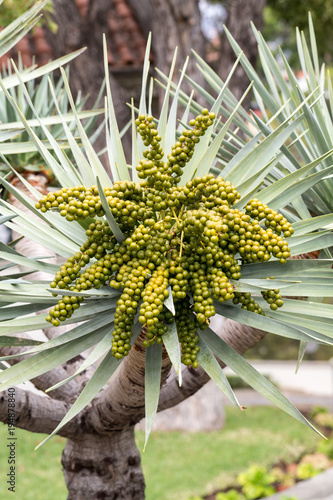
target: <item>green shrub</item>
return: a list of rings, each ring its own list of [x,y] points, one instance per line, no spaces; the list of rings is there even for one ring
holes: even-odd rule
[[[329,411],[327,407],[317,406],[313,406],[309,414],[311,418],[315,418],[318,414],[325,414],[329,413]]]
[[[314,464],[310,463],[300,463],[297,468],[297,472],[296,474],[298,479],[303,480],[308,479],[315,476],[321,472],[321,470],[317,468]]]
[[[298,498],[294,496],[292,497],[287,496],[283,496],[282,495],[281,500],[301,500],[299,499]]]
[[[327,441],[323,440],[319,441],[319,443],[317,449],[318,452],[321,453],[325,454],[329,459],[333,460],[333,438],[331,437],[326,440]]]
[[[245,500],[245,499],[244,495],[238,492],[234,489],[232,489],[225,493],[222,492],[217,494],[216,496],[216,500]]]
[[[276,479],[274,475],[268,472],[266,468],[253,464],[245,472],[238,475],[238,481],[242,487],[242,490],[245,495],[246,500],[252,500],[263,497],[271,495],[275,492],[275,488],[272,485]]]

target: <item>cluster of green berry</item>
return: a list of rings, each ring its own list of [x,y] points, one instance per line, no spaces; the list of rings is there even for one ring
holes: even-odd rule
[[[215,313],[215,309],[213,304],[213,300],[209,289],[209,285],[203,266],[197,271],[192,271],[190,274],[190,288],[191,294],[193,298],[194,304],[193,308],[196,313],[196,318],[199,324],[202,325],[206,323],[208,318],[212,317]]]
[[[148,332],[158,335],[161,334],[159,323],[160,323],[159,317],[163,309],[165,299],[169,296],[169,291],[167,290],[168,284],[168,277],[169,273],[164,266],[159,266],[153,273],[142,293],[143,302],[140,308],[140,313],[139,320],[142,324],[146,324]]]
[[[210,113],[207,109],[203,109],[201,115],[199,115],[194,119],[190,121],[189,125],[195,129],[183,130],[176,143],[172,148],[171,153],[168,157],[167,167],[169,175],[174,175],[173,179],[175,184],[179,182],[183,173],[183,170],[187,162],[189,162],[193,155],[195,146],[199,141],[200,136],[204,135],[208,127],[212,125],[215,118],[215,113]]]
[[[60,213],[61,216],[65,217],[69,221],[84,219],[97,216],[100,217],[104,215],[104,211],[99,197],[96,185],[89,189],[87,189],[83,186],[76,186],[72,188],[62,188],[62,189],[44,196],[36,203],[36,208],[44,212],[51,209],[57,209]]]
[[[233,303],[236,304],[242,303],[242,309],[257,313],[258,314],[265,315],[264,311],[263,310],[251,295],[251,293],[249,292],[235,292],[234,295]]]
[[[198,367],[197,355],[199,350],[197,330],[206,328],[215,312],[214,301],[240,303],[242,308],[260,314],[264,313],[249,293],[236,292],[233,280],[240,280],[242,263],[265,262],[273,256],[283,264],[290,255],[288,244],[281,235],[289,236],[294,232],[285,218],[256,200],[251,200],[243,213],[234,206],[241,196],[231,183],[211,174],[194,178],[183,186],[178,186],[184,167],[193,155],[194,148],[214,119],[214,114],[205,109],[190,123],[191,129],[182,132],[166,161],[160,144],[161,139],[151,116],[139,115],[136,123],[145,145],[149,147],[137,167],[140,184],[122,180],[103,190],[111,212],[125,235],[123,241],[117,242],[107,222],[102,219],[104,212],[96,186],[64,188],[41,198],[35,206],[42,211],[55,210],[69,221],[93,219],[86,232],[87,239],[76,254],[60,267],[51,284],[54,293],[58,289],[76,292],[77,296],[64,295],[50,311],[47,320],[56,326],[70,317],[83,301],[80,292],[107,285],[122,292],[115,310],[112,353],[118,360],[128,354],[131,345],[132,327],[137,313],[146,336],[143,344],[146,348],[154,342],[162,343],[169,324],[175,320],[182,349],[182,362],[189,366]],[[262,294],[273,310],[283,304],[278,290],[270,290]],[[166,300],[174,302],[175,316],[169,309]],[[265,218],[264,227],[259,223]]]
[[[245,207],[246,213],[250,215],[253,219],[260,221],[265,219],[265,226],[272,229],[278,236],[282,232],[286,238],[291,236],[295,232],[291,225],[283,215],[273,210],[256,199],[252,199]]]
[[[155,127],[153,117],[140,114],[136,121],[137,129],[143,140],[145,146],[151,147],[143,153],[144,159],[140,160],[136,168],[139,179],[146,179],[147,184],[156,190],[160,190],[161,188],[168,189],[175,185],[180,181],[184,166],[190,160],[193,155],[195,145],[199,142],[200,136],[204,135],[208,127],[212,125],[215,117],[215,113],[209,113],[208,109],[203,109],[201,115],[190,121],[190,126],[195,128],[193,129],[184,130],[176,143],[172,148],[171,153],[168,157],[167,162],[162,161],[164,154],[160,145],[161,137]]]
[[[155,124],[151,115],[147,116],[141,113],[137,118],[136,123],[138,132],[141,136],[145,146],[151,146],[149,150],[147,150],[143,153],[144,159],[142,159],[136,167],[137,172],[139,179],[146,179],[148,185],[157,185],[159,187],[170,188],[172,185],[166,171],[166,166],[163,161],[163,151],[160,145],[161,137],[155,127]]]
[[[226,181],[221,177],[215,178],[213,174],[208,174],[202,177],[195,177],[192,181],[188,181],[184,187],[178,189],[182,190],[184,200],[182,201],[188,209],[196,209],[199,203],[206,210],[213,210],[223,215],[226,206],[230,207],[236,203],[236,201],[240,199],[240,195],[230,181]]]
[[[143,341],[143,346],[147,348],[154,342],[161,344],[163,343],[163,336],[168,330],[168,324],[173,323],[174,319],[172,312],[163,305],[162,311],[160,313],[158,317],[158,322],[152,327],[146,329],[146,340]]]
[[[105,254],[89,267],[85,268],[83,272],[77,270],[85,266],[86,256],[78,252],[74,255],[78,258],[75,262],[75,257],[70,257],[65,264],[61,266],[60,270],[56,275],[54,280],[49,286],[54,289],[55,288],[78,292],[93,288],[97,289],[106,284],[109,280],[112,270],[111,258],[110,254]],[[50,310],[46,320],[56,326],[60,326],[60,321],[64,321],[72,316],[74,310],[78,308],[83,300],[83,297],[67,296],[65,295],[54,308]]]
[[[134,320],[145,284],[145,280],[148,275],[148,270],[141,265],[139,261],[135,260],[130,261],[127,254],[119,251],[125,247],[118,245],[119,249],[118,265],[119,269],[115,279],[110,280],[110,286],[116,289],[122,289],[122,293],[117,303],[115,315],[115,327],[113,335],[112,348],[112,352],[117,359],[120,359],[128,354],[130,347],[130,341],[132,334],[132,328]],[[127,263],[123,263],[126,259]]]
[[[191,305],[188,297],[176,302],[175,312],[176,310],[176,325],[182,352],[181,362],[187,366],[191,366],[196,369],[199,365],[197,359],[197,355],[200,349],[198,345],[200,339],[197,332],[199,325],[196,317],[190,317],[189,312],[191,309]]]
[[[228,280],[227,276],[221,269],[217,268],[210,268],[207,274],[207,280],[210,286],[212,292],[212,296],[217,300],[222,303],[229,300],[233,297],[234,293],[234,289],[232,285]]]
[[[100,200],[97,186],[93,186],[87,190],[84,186],[76,186],[73,188],[64,188],[44,196],[34,205],[43,212],[53,209],[59,210],[61,216],[65,217],[69,221],[98,217],[102,217],[105,213]],[[136,224],[138,219],[148,218],[153,216],[153,211],[145,203],[142,198],[143,194],[140,185],[127,181],[116,182],[113,186],[103,189],[111,211],[122,229],[132,229]]]
[[[60,326],[60,321],[64,321],[70,318],[76,309],[78,309],[83,299],[82,297],[76,297],[64,296],[49,312],[46,318],[46,321],[51,322],[55,326]]]
[[[265,291],[261,292],[263,296],[263,297],[270,306],[271,310],[276,310],[281,307],[282,307],[284,303],[282,299],[282,296],[279,289],[272,289]]]

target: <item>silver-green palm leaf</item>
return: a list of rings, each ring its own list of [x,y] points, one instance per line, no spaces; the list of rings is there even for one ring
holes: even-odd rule
[[[191,180],[197,175],[204,176],[210,171],[231,181],[243,195],[236,205],[241,211],[250,198],[260,197],[260,190],[275,207],[283,210],[283,215],[294,224],[295,234],[287,239],[293,256],[333,246],[332,230],[318,231],[332,220],[322,218],[319,226],[314,225],[304,202],[315,195],[327,206],[325,191],[332,172],[328,150],[318,145],[318,151],[304,158],[305,167],[294,159],[289,141],[302,142],[298,135],[306,134],[305,121],[322,99],[316,88],[306,97],[296,96],[287,114],[287,104],[281,101],[274,112],[280,124],[271,130],[268,124],[258,124],[258,132],[247,142],[240,139],[217,119],[196,147],[192,159],[184,169],[183,180]],[[328,259],[308,260],[289,259],[283,266],[277,258],[268,261],[242,265],[242,278],[230,282],[235,290],[242,293],[251,292],[264,310],[265,316],[260,316],[228,302],[215,304],[217,312],[248,325],[303,342],[313,341],[328,345],[333,345],[332,325],[333,305],[302,300],[311,297],[331,297],[333,280],[332,261]],[[75,320],[83,323],[45,343],[34,346],[29,352],[34,355],[0,373],[0,390],[37,376],[88,349],[93,349],[85,362],[84,368],[106,356],[55,432],[87,405],[112,375],[122,361],[116,361],[110,354],[110,339],[115,323],[115,313],[119,292],[105,285],[97,290],[82,291],[56,290],[58,294],[84,297],[84,303],[77,312]],[[126,162],[116,121],[108,78],[106,104],[107,142],[113,180],[108,174],[82,126],[66,77],[62,71],[66,91],[80,140],[80,145],[64,121],[62,109],[57,108],[71,152],[66,154],[46,127],[41,126],[52,150],[52,154],[21,112],[18,104],[3,85],[2,89],[33,143],[61,186],[67,187],[97,185],[103,205],[103,190],[119,179],[129,179],[143,148],[135,131],[136,114],[133,105],[133,155],[132,166]],[[37,312],[55,304],[58,300],[49,286],[56,267],[41,255],[36,258],[23,257],[15,249],[15,244],[8,246],[1,244],[2,272],[0,287],[0,318],[4,319],[1,326],[8,336],[37,331],[43,326],[45,314],[27,317],[27,304]],[[88,222],[67,220],[54,211],[39,212],[34,205],[41,195],[22,178],[30,196],[20,191],[2,179],[2,184],[28,211],[1,202],[2,222],[22,236],[28,237],[66,259],[74,254],[84,242]],[[200,334],[202,366],[233,401],[238,403],[217,365],[213,354],[229,365],[255,388],[269,399],[299,420],[310,425],[288,400],[213,332],[208,329]],[[166,81],[166,100],[156,127],[166,148],[187,128],[185,116],[178,128],[176,118],[178,103],[187,104],[190,99],[171,83],[172,74]],[[216,99],[206,96],[214,113],[229,116],[250,136],[246,114],[232,96],[227,86],[223,84],[201,60],[202,71],[219,93]],[[156,411],[160,385],[161,350],[155,347],[147,356],[147,375],[146,380],[147,438]],[[274,312],[262,298],[261,292],[273,288],[281,288],[286,308]],[[24,274],[12,276],[10,266],[16,264],[51,274],[50,280],[37,281]],[[165,346],[179,374],[179,341],[170,331]],[[108,212],[105,217],[117,239],[121,237],[121,230]],[[141,326],[136,317],[133,329],[132,344],[141,330]],[[139,114],[145,114],[148,107],[143,90]],[[148,57],[147,51],[142,89],[146,88]],[[303,166],[304,178],[292,174]],[[20,89],[28,96],[28,91],[21,80]],[[173,95],[173,101],[168,112],[168,101]],[[283,178],[283,190],[279,183]],[[286,191],[289,198],[283,198]]]

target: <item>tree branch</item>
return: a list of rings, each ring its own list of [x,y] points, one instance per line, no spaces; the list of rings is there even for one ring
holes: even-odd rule
[[[69,374],[62,365],[55,368],[32,379],[31,381],[37,389],[44,391],[50,387],[58,383],[68,377]],[[82,389],[82,383],[80,379],[74,379],[55,390],[50,392],[51,399],[58,399],[69,403],[75,401],[75,400]],[[24,352],[27,348],[11,346],[12,347],[0,347],[0,355],[3,356],[15,355],[19,353]],[[30,356],[28,355],[10,359],[7,361],[11,365],[16,364]],[[31,338],[26,334],[20,335],[25,338]],[[84,379],[83,381],[84,385],[86,382]]]
[[[124,429],[126,426],[133,425],[139,421],[144,417],[145,411],[144,407],[145,401],[145,350],[142,346],[143,335],[141,334],[128,355],[124,360],[115,373],[110,384],[106,385],[99,395],[94,399],[93,404],[86,408],[85,423],[90,433],[92,428],[95,432],[104,433]],[[163,347],[162,356],[162,363],[161,386],[165,383],[171,368],[171,363],[169,358],[165,349]]]
[[[7,424],[14,418],[15,427],[21,428],[33,432],[44,433],[48,434],[52,432],[66,414],[69,408],[67,403],[52,399],[24,389],[15,388],[15,392],[11,392],[5,391],[0,394],[0,421]],[[73,438],[79,434],[79,416],[77,416],[59,431],[59,435],[69,438]],[[13,402],[9,402],[7,398],[15,398],[15,407],[9,406]],[[9,413],[9,409],[14,410]]]
[[[182,386],[179,388],[178,378],[174,372],[170,376],[165,385],[161,388],[158,411],[173,407],[186,399],[195,393],[205,384],[211,379],[208,376],[201,367],[196,369],[186,367],[182,373]],[[232,320],[223,318],[217,315],[216,317],[212,318],[211,327],[218,335],[234,349],[241,354],[253,347],[265,336],[266,332],[240,324]],[[225,367],[224,363],[220,362],[221,367]]]

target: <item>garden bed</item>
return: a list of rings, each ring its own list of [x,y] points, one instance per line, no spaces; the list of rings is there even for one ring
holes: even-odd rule
[[[252,463],[246,470],[238,475],[237,482],[232,485],[203,496],[191,497],[187,500],[255,500],[259,499],[286,500],[311,500],[325,498],[317,493],[319,486],[323,495],[332,493],[333,468],[327,475],[330,483],[325,489],[325,481],[306,481],[332,468],[333,464],[333,414],[324,408],[316,408],[308,415],[328,438],[327,441],[321,440],[313,452],[304,454],[292,463],[282,460],[270,467]],[[279,495],[280,491],[284,494]]]
[[[286,495],[285,500],[296,500],[294,496],[290,497],[288,491],[292,495],[294,490],[297,491],[297,485],[326,471],[333,466],[333,462],[329,459],[325,453],[316,452],[304,455],[298,462],[288,463],[281,461],[269,470],[265,467],[256,465],[252,465],[243,473],[238,476],[238,481],[240,484],[217,491],[212,494],[201,497],[194,497],[188,500],[250,500],[271,498],[274,500],[274,493],[278,493],[282,492]],[[312,500],[320,498],[316,496],[306,497]],[[301,500],[305,497],[297,497],[297,500]]]
[[[164,432],[152,432],[146,451],[142,455],[143,468],[146,478],[146,500],[186,500],[200,494],[202,498],[209,493],[220,491],[228,486],[236,483],[238,474],[246,470],[249,464],[255,463],[268,468],[276,464],[276,457],[281,457],[281,463],[291,464],[320,445],[329,442],[322,439],[311,430],[274,407],[268,406],[253,406],[242,412],[233,407],[226,407],[226,425],[221,431],[194,433]],[[17,495],[26,500],[45,500],[45,492],[37,486],[47,478],[50,489],[48,500],[57,500],[66,498],[66,490],[62,473],[60,459],[65,440],[57,435],[43,447],[34,452],[35,447],[45,436],[17,429],[19,452],[18,464],[19,478]],[[137,432],[137,445],[141,452],[144,444],[144,432]],[[4,447],[0,452],[0,463],[3,467],[7,460],[6,451]],[[7,498],[7,491],[5,481],[0,487],[0,498]],[[0,435],[6,435],[6,426],[2,425],[0,429]],[[235,450],[235,442],[239,451]],[[328,436],[330,432],[323,432]]]

